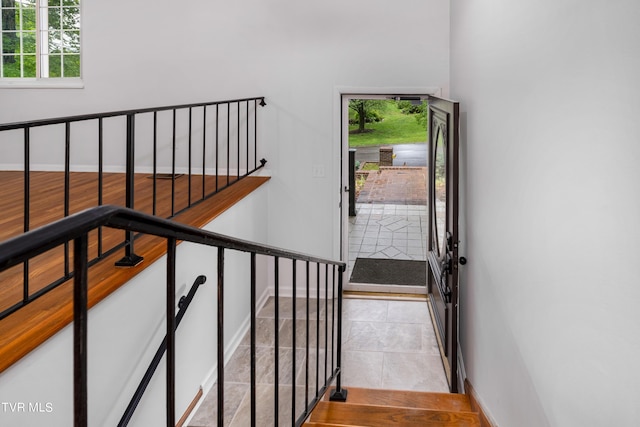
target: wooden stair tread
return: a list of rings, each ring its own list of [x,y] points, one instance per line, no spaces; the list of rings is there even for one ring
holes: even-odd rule
[[[318,423],[324,425],[360,426],[375,427],[404,426],[461,427],[480,427],[480,422],[477,413],[462,411],[448,411],[400,407],[320,401],[309,418],[310,423]]]
[[[370,389],[363,388],[349,387],[347,403],[354,404],[372,404],[380,406],[390,406],[451,411],[461,411],[472,412],[470,401],[467,395],[462,394],[427,392],[392,390]],[[323,399],[329,401],[329,396],[327,393]]]
[[[343,424],[324,423],[312,422],[307,422],[303,425],[305,426],[316,427],[367,427],[365,426],[353,425],[353,424],[346,426]]]

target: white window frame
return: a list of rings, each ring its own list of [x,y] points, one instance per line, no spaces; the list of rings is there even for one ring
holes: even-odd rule
[[[49,59],[49,55],[42,52],[42,46],[48,46],[48,10],[49,12],[48,0],[35,0],[36,16],[36,36],[39,42],[36,45],[36,74],[40,77],[0,77],[0,89],[13,88],[17,89],[34,88],[83,88],[84,84],[82,78],[83,58],[83,49],[82,24],[80,26],[80,77],[42,77],[42,75],[48,75]],[[80,21],[82,22],[82,0],[79,0],[78,8],[80,9]]]

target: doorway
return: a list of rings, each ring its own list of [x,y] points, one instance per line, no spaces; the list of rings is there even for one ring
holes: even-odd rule
[[[362,94],[346,95],[342,94],[341,132],[343,159],[347,159],[346,150],[355,151],[356,191],[355,209],[342,209],[353,213],[343,224],[343,254],[347,255],[348,267],[345,290],[365,292],[411,294],[426,295],[426,247],[428,228],[426,173],[427,152],[426,105],[427,95],[415,94],[394,95]]]

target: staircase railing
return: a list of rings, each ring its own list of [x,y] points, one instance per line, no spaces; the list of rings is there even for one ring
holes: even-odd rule
[[[346,391],[341,387],[342,293],[344,263],[293,252],[232,238],[125,208],[113,206],[100,206],[78,213],[27,233],[0,244],[0,273],[57,247],[73,242],[73,370],[74,426],[83,427],[88,425],[87,356],[88,284],[88,235],[102,226],[138,233],[150,234],[167,240],[166,283],[166,426],[174,427],[176,420],[176,392],[175,388],[176,368],[176,245],[178,240],[217,249],[217,425],[224,425],[224,384],[225,372],[224,329],[225,255],[229,250],[250,253],[251,322],[250,329],[251,426],[256,426],[256,317],[256,255],[271,257],[274,262],[275,295],[274,306],[275,345],[273,405],[276,425],[280,425],[279,411],[279,359],[280,290],[282,278],[280,272],[281,259],[291,260],[293,271],[293,324],[292,343],[294,356],[296,347],[296,306],[298,298],[303,297],[306,311],[305,320],[306,345],[305,352],[305,403],[303,411],[297,411],[295,393],[297,362],[293,355],[292,380],[291,425],[301,426],[334,379],[337,385],[332,397],[338,400],[346,399]],[[297,266],[300,262],[305,264],[304,295],[297,295]],[[315,330],[311,330],[310,311],[313,283],[316,289],[316,315]],[[312,332],[316,337],[315,360],[315,380],[312,387],[313,367],[309,362],[313,350],[310,345]],[[321,325],[321,292],[324,292],[324,329]],[[309,267],[315,263],[317,277],[312,281]],[[324,349],[320,334],[324,332]],[[320,278],[324,269],[324,284]],[[324,350],[324,362],[319,356]]]
[[[22,153],[22,165],[9,165],[13,172],[22,174],[23,195],[14,201],[0,200],[0,208],[22,213],[22,228],[3,232],[12,236],[30,231],[34,224],[50,223],[51,207],[43,213],[36,212],[33,205],[45,195],[36,187],[36,174],[57,167],[53,165],[40,165],[34,171],[33,158],[44,152],[63,160],[64,182],[55,187],[62,187],[61,218],[91,206],[78,207],[73,191],[82,193],[81,200],[87,200],[87,180],[79,182],[79,175],[90,173],[96,187],[95,206],[115,204],[166,218],[171,218],[210,197],[232,184],[264,167],[266,160],[258,157],[258,106],[266,106],[264,97],[248,98],[81,115],[0,125],[0,151]],[[141,262],[143,258],[135,253],[133,232],[126,231],[123,239],[103,236],[103,230],[99,227],[91,238],[96,248],[90,262],[94,263],[124,247],[125,255],[116,265],[131,266]],[[65,244],[62,276],[47,283],[28,284],[32,276],[28,262],[23,265],[24,286],[22,300],[0,312],[0,320],[36,297],[72,277],[70,249]],[[141,188],[150,187],[151,200],[142,208]],[[107,182],[118,182],[121,187],[115,194],[106,194]],[[82,157],[91,152],[91,165],[80,165],[71,159]],[[60,147],[61,153],[51,153],[56,144]],[[7,203],[22,204],[13,207]]]
[[[131,419],[149,384],[167,349],[167,337],[165,336],[161,344],[155,354],[141,381],[133,395],[123,415],[118,424],[118,427],[126,427]],[[179,311],[175,318],[175,329],[177,329],[200,285],[204,284],[206,280],[206,276],[200,275],[196,279],[187,295],[180,298],[178,305]]]

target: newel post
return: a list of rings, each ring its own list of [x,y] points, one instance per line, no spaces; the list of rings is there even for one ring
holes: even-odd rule
[[[342,306],[343,298],[343,278],[346,266],[342,265],[339,267],[338,280],[338,307],[337,340],[337,364],[338,372],[336,380],[336,388],[332,390],[330,397],[330,401],[335,401],[346,402],[347,398],[347,389],[342,388],[341,382],[342,380],[342,324],[343,310]]]

